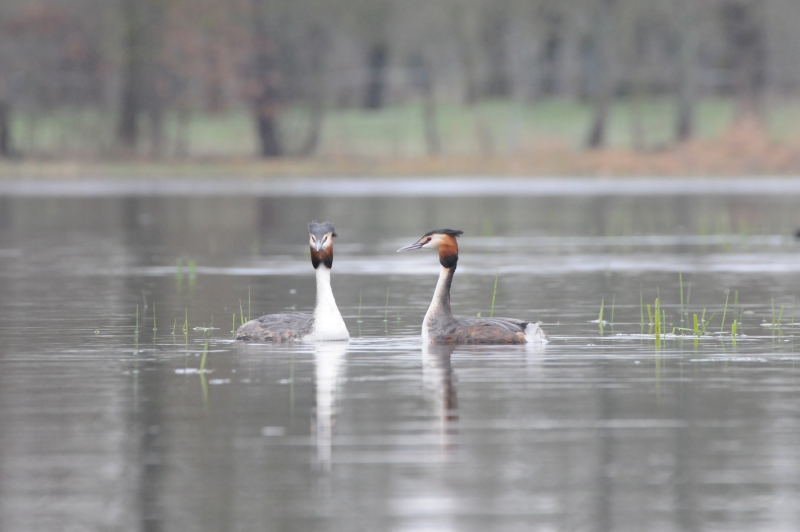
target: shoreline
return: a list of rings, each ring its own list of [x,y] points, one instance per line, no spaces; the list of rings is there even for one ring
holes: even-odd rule
[[[0,197],[51,197],[176,196],[199,197],[245,196],[284,197],[476,197],[655,196],[688,196],[701,195],[756,196],[800,195],[800,176],[788,177],[770,176],[728,178],[712,177],[670,177],[650,176],[617,178],[583,177],[466,176],[436,177],[416,176],[389,178],[354,177],[246,179],[222,176],[215,180],[178,178],[162,179],[125,178],[105,179],[36,179],[20,180],[0,179]]]

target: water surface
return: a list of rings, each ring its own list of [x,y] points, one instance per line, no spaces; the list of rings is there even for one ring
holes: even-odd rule
[[[62,198],[9,192],[0,199],[0,529],[5,531],[90,530],[633,530],[797,530],[800,526],[800,358],[796,353],[795,299],[800,295],[800,245],[789,236],[800,222],[798,193],[720,194],[718,190],[590,196],[555,189],[548,195],[426,196],[424,190],[409,195],[301,195],[277,191],[261,195],[94,194]],[[465,229],[452,298],[455,313],[489,315],[496,274],[495,314],[541,320],[553,341],[546,346],[422,348],[418,332],[439,272],[434,253],[394,253],[436,226]],[[307,256],[305,224],[312,219],[334,221],[338,229],[333,288],[353,340],[317,345],[247,346],[231,342],[232,319],[289,309],[312,310],[315,278]],[[645,308],[659,297],[670,338],[656,342]],[[694,340],[691,319],[705,309],[709,335]]]

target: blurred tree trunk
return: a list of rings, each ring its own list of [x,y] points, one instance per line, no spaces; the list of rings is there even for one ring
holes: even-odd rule
[[[674,19],[678,22],[677,31],[679,38],[677,105],[676,138],[681,142],[689,140],[694,135],[694,118],[696,103],[695,71],[698,52],[698,44],[699,38],[697,26],[698,22],[697,17],[696,0],[678,0],[675,7],[678,12]]]
[[[591,45],[587,51],[589,55],[588,62],[589,79],[593,111],[593,117],[587,140],[587,147],[595,149],[604,147],[607,141],[606,135],[609,110],[614,89],[614,78],[611,59],[614,21],[615,0],[598,0],[598,6]]]
[[[763,3],[756,0],[728,0],[722,7],[721,14],[723,29],[728,49],[729,61],[733,69],[738,100],[738,116],[760,116],[760,99],[765,77],[766,51],[765,39],[760,11],[763,7]]]
[[[137,0],[124,0],[123,7],[124,41],[123,51],[124,55],[122,96],[120,115],[120,120],[117,133],[118,140],[124,149],[134,151],[137,145],[139,133],[138,124],[138,117],[142,104],[142,84],[144,76],[144,25],[139,7],[141,2]]]
[[[488,76],[486,80],[485,95],[492,97],[505,97],[509,95],[511,86],[508,70],[508,53],[506,39],[508,27],[508,5],[504,4],[485,9],[482,19],[482,41],[486,55],[488,70]]]
[[[388,55],[388,46],[384,43],[379,43],[372,46],[369,52],[368,59],[368,79],[365,106],[368,109],[379,109],[383,106],[384,100],[385,78]]]
[[[130,152],[135,152],[140,136],[139,118],[142,112],[146,112],[150,121],[151,152],[155,157],[160,154],[163,141],[163,101],[166,91],[165,78],[159,76],[159,59],[163,38],[165,11],[164,0],[124,0],[123,6],[125,41],[123,49],[124,55],[122,99],[118,131],[118,140],[123,148]]]
[[[0,101],[0,157],[7,157],[11,156],[12,147],[11,144],[11,105],[6,101]]]
[[[261,156],[266,158],[282,156],[283,152],[278,129],[278,117],[281,105],[281,96],[282,80],[280,72],[277,46],[275,42],[268,34],[266,9],[265,0],[254,0],[253,20],[254,26],[255,56],[255,74],[256,90],[254,106],[260,152]]]
[[[564,54],[563,21],[561,14],[553,11],[547,11],[542,17],[545,34],[540,52],[539,65],[541,72],[539,85],[536,89],[537,93],[550,97],[561,94],[560,77]]]

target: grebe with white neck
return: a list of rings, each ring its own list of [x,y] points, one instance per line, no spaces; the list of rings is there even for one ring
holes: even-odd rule
[[[398,252],[419,249],[433,249],[438,251],[441,267],[440,274],[431,304],[423,320],[422,331],[423,342],[431,344],[507,344],[546,343],[549,339],[538,323],[510,318],[478,318],[453,316],[450,305],[450,290],[458,259],[458,246],[456,238],[464,231],[448,229],[438,229],[426,233],[416,243],[400,248]]]
[[[333,260],[333,238],[337,236],[334,226],[329,222],[318,223],[314,222],[308,224],[311,261],[316,273],[316,304],[313,314],[294,312],[266,315],[249,321],[240,326],[236,332],[235,339],[251,342],[334,341],[349,339],[349,334],[335,301],[331,286],[331,271]]]

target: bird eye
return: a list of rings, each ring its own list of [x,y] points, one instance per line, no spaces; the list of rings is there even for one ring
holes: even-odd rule
[[[426,241],[426,242],[430,242],[432,239],[432,237],[428,237]]]

